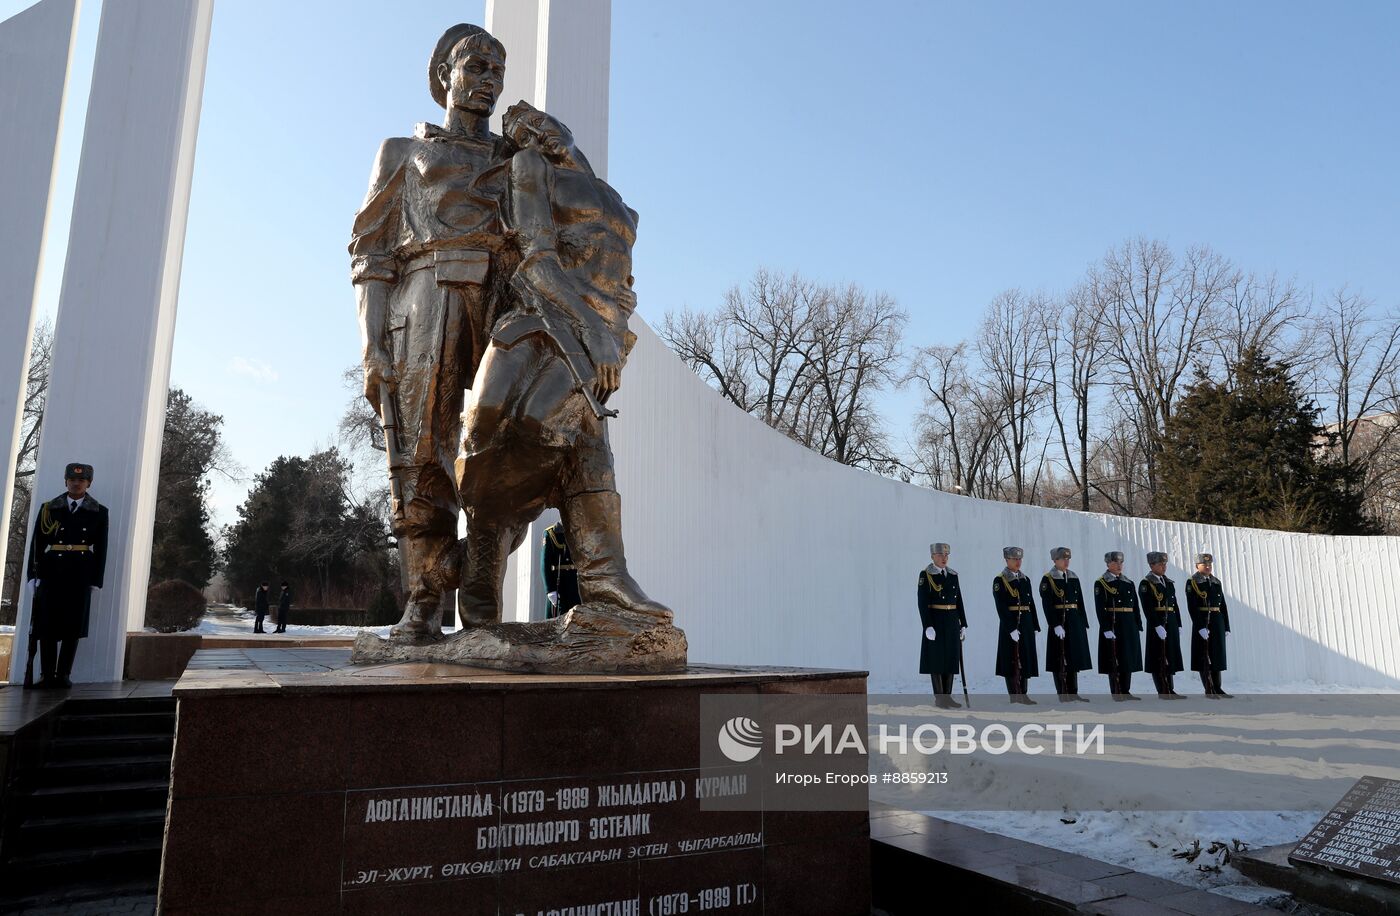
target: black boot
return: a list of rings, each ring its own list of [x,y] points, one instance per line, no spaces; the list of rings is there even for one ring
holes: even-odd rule
[[[1167,676],[1153,672],[1152,679],[1159,699],[1168,699],[1170,694],[1170,688],[1167,680]]]
[[[1167,689],[1166,699],[1171,700],[1182,700],[1187,699],[1183,695],[1176,692],[1174,688],[1174,674],[1168,673],[1163,676]]]
[[[53,689],[59,685],[56,677],[58,650],[58,641],[51,639],[40,639],[39,644],[39,655],[41,676],[34,689]]]
[[[1072,701],[1071,692],[1067,683],[1067,678],[1058,671],[1054,671],[1052,675],[1056,690],[1058,700],[1062,703]]]
[[[66,689],[72,687],[71,674],[79,641],[75,638],[70,638],[63,641],[58,655],[56,680],[58,687]]]
[[[1216,698],[1228,699],[1233,698],[1233,695],[1227,693],[1223,690],[1221,678],[1221,673],[1217,671],[1213,673],[1214,689]]]
[[[1131,672],[1122,672],[1119,679],[1123,697],[1125,700],[1134,701],[1140,701],[1141,698],[1132,694],[1130,689],[1132,676]]]
[[[941,676],[943,683],[943,691],[945,699],[947,703],[947,708],[962,708],[962,704],[957,702],[953,697],[954,681],[954,674],[945,674]]]
[[[1214,699],[1218,699],[1210,673],[1202,670],[1199,674],[1207,698]]]

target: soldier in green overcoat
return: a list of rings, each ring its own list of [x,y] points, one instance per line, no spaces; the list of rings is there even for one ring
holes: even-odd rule
[[[1166,576],[1167,554],[1153,550],[1145,555],[1151,572],[1140,581],[1138,588],[1141,605],[1147,625],[1145,666],[1152,676],[1159,698],[1171,700],[1186,698],[1174,690],[1174,674],[1182,670],[1182,656],[1179,641],[1181,621],[1174,581]]]
[[[1039,587],[1042,608],[1050,629],[1045,656],[1047,670],[1053,675],[1060,702],[1089,701],[1078,693],[1078,672],[1093,667],[1087,634],[1088,622],[1080,580],[1068,566],[1072,555],[1069,547],[1055,547],[1050,552],[1053,567],[1043,575]]]
[[[1027,680],[1039,674],[1035,633],[1040,630],[1034,599],[1034,589],[1021,570],[1024,554],[1021,547],[1005,547],[1003,553],[1006,567],[993,580],[992,588],[999,619],[998,646],[995,674],[1005,678],[1011,702],[1029,705],[1036,703],[1027,696]]]
[[[1232,698],[1222,689],[1221,674],[1226,668],[1226,635],[1230,630],[1227,606],[1221,581],[1213,575],[1213,556],[1207,552],[1196,556],[1196,573],[1188,580],[1186,594],[1193,630],[1191,646],[1191,669],[1199,673],[1208,698]]]
[[[957,572],[947,565],[950,549],[949,544],[940,542],[930,545],[931,563],[919,574],[918,591],[919,614],[924,628],[921,641],[920,672],[931,676],[936,705],[940,708],[962,708],[951,696],[955,676],[960,668],[960,647],[967,625],[965,609]]]
[[[1136,590],[1130,580],[1122,574],[1124,556],[1121,551],[1112,551],[1105,554],[1106,571],[1094,584],[1096,610],[1100,627],[1099,650],[1099,672],[1109,675],[1111,693],[1115,701],[1140,700],[1130,692],[1131,673],[1143,670],[1141,642],[1142,623]]]

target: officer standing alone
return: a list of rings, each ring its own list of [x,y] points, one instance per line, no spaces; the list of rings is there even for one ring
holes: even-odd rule
[[[918,585],[919,614],[924,628],[920,656],[920,672],[931,675],[936,707],[941,708],[961,708],[961,704],[952,699],[954,676],[960,671],[960,645],[967,623],[957,572],[947,565],[951,546],[941,542],[930,545],[931,563],[920,573]]]
[[[27,563],[27,574],[34,591],[31,626],[33,638],[37,640],[41,664],[41,677],[37,689],[69,688],[79,639],[88,636],[92,592],[103,586],[109,513],[88,491],[94,476],[91,464],[69,463],[65,470],[66,492],[43,504],[36,518]]]
[[[560,521],[548,527],[543,538],[541,557],[541,573],[548,596],[547,619],[558,617],[581,603],[577,572],[565,537],[564,524]]]

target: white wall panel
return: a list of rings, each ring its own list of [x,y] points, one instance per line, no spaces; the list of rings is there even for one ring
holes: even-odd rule
[[[0,23],[0,426],[8,431],[4,453],[0,457],[0,570],[5,566],[14,477],[38,287],[62,120],[64,94],[68,76],[78,5],[76,0],[43,0]]]
[[[155,497],[185,228],[213,0],[123,0],[103,5],[55,337],[53,362],[36,478],[36,498],[50,498],[62,489],[64,464],[75,460],[95,464],[94,496],[110,508],[111,522],[105,587],[94,600],[90,635],[78,652],[74,681],[103,681],[121,678],[126,631],[143,625]],[[18,632],[25,632],[29,612],[27,596],[20,613]],[[11,679],[21,675],[25,654],[17,651]]]
[[[724,401],[681,363],[640,319],[632,320],[639,337],[615,403],[622,415],[610,424],[624,509],[625,534],[632,571],[651,595],[673,607],[690,641],[692,661],[867,668],[872,691],[928,691],[928,677],[917,672],[921,632],[914,589],[931,541],[950,541],[967,598],[970,627],[964,651],[972,684],[1000,690],[993,677],[996,619],[990,588],[1006,544],[1026,548],[1026,573],[1038,581],[1054,545],[1073,548],[1073,568],[1088,582],[1102,573],[1102,554],[1120,548],[1127,556],[1126,572],[1136,580],[1146,573],[1145,551],[1166,550],[1184,608],[1184,582],[1196,551],[1214,552],[1231,610],[1228,683],[1277,684],[1309,681],[1363,688],[1400,688],[1400,538],[1330,537],[1116,517],[976,500],[921,488],[836,464],[801,447]],[[1106,689],[1095,674],[1084,679],[1091,687]],[[1032,689],[1053,690],[1047,675]],[[1200,689],[1187,671],[1187,690]],[[1046,633],[1037,637],[1043,659]]]

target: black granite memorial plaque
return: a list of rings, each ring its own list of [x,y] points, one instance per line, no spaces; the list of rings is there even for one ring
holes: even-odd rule
[[[1288,858],[1294,865],[1311,865],[1354,874],[1400,887],[1400,781],[1369,776],[1361,778],[1298,844]]]

